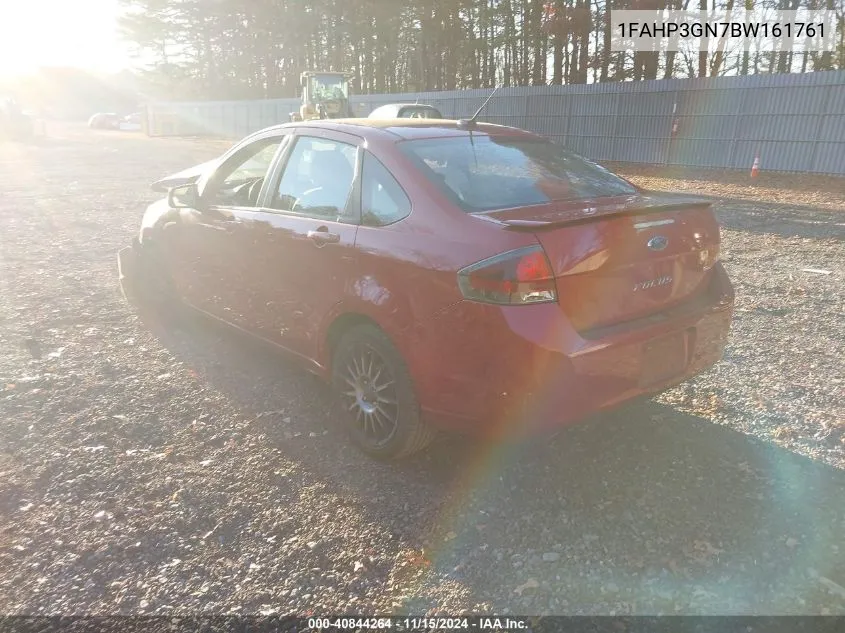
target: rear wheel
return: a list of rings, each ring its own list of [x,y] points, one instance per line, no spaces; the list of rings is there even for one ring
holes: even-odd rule
[[[336,347],[332,367],[332,382],[346,416],[346,425],[355,444],[368,454],[379,459],[398,459],[419,451],[429,445],[435,436],[434,430],[422,421],[409,373],[401,356],[384,333],[373,325],[363,324],[354,327],[344,334]]]

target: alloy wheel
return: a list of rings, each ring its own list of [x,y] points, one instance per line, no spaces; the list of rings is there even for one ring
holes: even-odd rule
[[[398,425],[399,408],[397,389],[397,382],[384,358],[371,346],[362,343],[355,346],[347,357],[340,376],[343,382],[341,393],[347,410],[353,415],[356,429],[364,441],[376,447],[381,446],[389,442],[396,432]]]

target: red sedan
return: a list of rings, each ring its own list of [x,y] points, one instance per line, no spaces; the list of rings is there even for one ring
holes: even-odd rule
[[[137,241],[118,255],[124,291],[160,304],[186,305],[272,343],[333,384],[347,412],[350,435],[365,452],[380,458],[400,458],[427,446],[438,428],[505,437],[550,430],[634,398],[655,394],[712,366],[722,356],[733,311],[733,288],[719,259],[719,227],[707,200],[642,190],[624,179],[542,137],[516,128],[442,120],[348,119],[285,124],[250,135],[218,159],[154,184],[169,196],[147,208]]]

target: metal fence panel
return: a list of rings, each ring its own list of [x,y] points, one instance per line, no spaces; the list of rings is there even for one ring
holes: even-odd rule
[[[757,89],[752,92],[753,96],[749,101],[747,105],[746,113],[764,116],[769,115],[809,115],[816,114],[822,106],[828,88],[824,86],[809,87],[805,86],[766,88]]]
[[[564,145],[573,151],[598,161],[611,161],[615,160],[614,156],[615,142],[613,138],[599,137],[569,137]]]
[[[729,160],[733,149],[731,141],[702,139],[682,139],[672,143],[668,153],[667,163],[674,165],[709,167],[717,168],[722,167],[738,167],[738,165],[730,165]],[[753,161],[753,154],[749,160]]]
[[[822,165],[826,168],[824,173],[845,174],[845,151],[843,151],[843,143],[829,143],[823,142],[818,144],[814,165]],[[814,169],[813,171],[822,171]]]
[[[845,175],[845,70],[813,73],[552,86],[501,88],[480,117],[491,123],[519,127],[543,134],[590,158],[605,161],[748,169],[759,154],[762,169]],[[288,121],[290,112],[299,110],[298,98],[249,101],[152,103],[147,108],[148,133],[155,136],[178,135],[206,135],[240,137],[263,128]],[[378,95],[353,95],[352,104],[357,116],[365,116],[382,104],[418,101],[436,106],[449,119],[473,115],[491,93],[486,89]],[[677,133],[672,132],[674,120],[677,124]]]
[[[738,131],[737,137],[743,140],[794,141],[814,141],[818,125],[817,116],[799,115],[781,115],[776,117],[777,125],[773,126],[771,120],[767,117],[761,117],[757,115],[744,115],[741,119]]]
[[[845,114],[829,114],[822,117],[820,134],[819,138],[825,141],[832,142],[836,142],[845,144]]]

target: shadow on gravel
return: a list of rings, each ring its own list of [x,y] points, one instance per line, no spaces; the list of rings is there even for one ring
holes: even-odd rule
[[[845,240],[845,214],[841,211],[835,211],[791,204],[779,204],[738,199],[713,199],[717,202],[716,210],[719,221],[724,228],[737,231],[776,235],[787,238],[834,239]]]
[[[845,583],[845,473],[699,418],[650,401],[568,429],[550,441],[500,448],[461,438],[446,438],[422,456],[401,464],[377,464],[352,449],[331,417],[328,392],[319,382],[264,348],[217,326],[190,321],[179,330],[150,326],[170,350],[212,387],[226,394],[253,422],[249,430],[325,484],[327,490],[354,500],[367,515],[386,530],[425,550],[430,566],[416,581],[408,603],[416,608],[437,606],[427,589],[449,580],[467,588],[478,601],[490,601],[495,608],[527,613],[767,613],[818,613],[822,607],[845,613],[845,596],[837,593]]]

